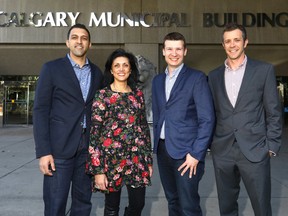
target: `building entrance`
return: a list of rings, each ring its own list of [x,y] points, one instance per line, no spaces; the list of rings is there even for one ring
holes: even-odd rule
[[[26,125],[33,124],[32,119],[32,113],[34,98],[35,89],[36,81],[30,80],[32,81],[25,80],[25,78],[21,76],[21,79],[15,80],[2,80],[1,83],[0,93],[3,97],[3,101],[0,105],[2,112],[2,126],[13,125]]]

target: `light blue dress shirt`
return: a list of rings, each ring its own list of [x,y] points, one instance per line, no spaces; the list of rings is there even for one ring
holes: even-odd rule
[[[90,67],[88,59],[86,57],[86,61],[82,68],[72,60],[69,54],[67,54],[68,57],[71,63],[74,70],[76,76],[79,82],[83,98],[84,102],[85,100],[86,102],[89,91],[91,82],[91,67]],[[86,128],[86,115],[84,115],[83,124],[83,128]]]
[[[166,76],[165,83],[165,89],[166,101],[168,101],[170,96],[171,91],[181,70],[183,67],[184,63],[181,64],[181,65],[172,72],[172,76],[169,75],[169,72],[167,67],[165,71]],[[161,130],[160,137],[161,139],[165,139],[165,119],[164,121]]]

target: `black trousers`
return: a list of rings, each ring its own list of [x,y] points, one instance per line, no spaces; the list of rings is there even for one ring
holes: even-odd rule
[[[144,187],[132,188],[131,186],[127,186],[129,204],[127,208],[126,207],[125,215],[130,216],[140,216],[145,204],[145,201],[146,187]],[[120,190],[116,192],[110,192],[109,194],[105,194],[105,204],[104,215],[118,216],[121,194],[121,190]]]

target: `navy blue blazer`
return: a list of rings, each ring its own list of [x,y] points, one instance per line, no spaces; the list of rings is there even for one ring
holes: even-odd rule
[[[189,153],[195,158],[200,161],[204,161],[207,149],[210,143],[213,132],[215,118],[212,97],[208,84],[206,75],[199,71],[190,68],[184,65],[178,76],[174,85],[171,91],[170,97],[168,101],[166,101],[165,88],[165,83],[166,73],[159,73],[153,80],[152,93],[153,127],[154,141],[154,153],[157,153],[158,144],[160,137],[161,128],[165,119],[165,142],[166,148],[170,156],[175,159],[182,159]]]
[[[82,130],[81,122],[83,122],[84,114],[87,116],[87,141],[89,138],[91,116],[91,109],[92,103],[96,90],[102,87],[102,73],[98,67],[89,61],[91,68],[91,84],[88,96],[86,102],[84,101],[79,83],[72,66],[67,56],[66,57],[49,62],[43,65],[38,81],[36,89],[33,112],[33,127],[37,158],[51,154],[56,158],[61,158],[65,159],[70,158],[75,155],[80,141]]]

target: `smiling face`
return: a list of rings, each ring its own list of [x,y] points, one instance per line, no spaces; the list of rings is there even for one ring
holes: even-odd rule
[[[187,50],[184,46],[184,42],[181,40],[166,40],[164,44],[163,53],[164,58],[165,56],[165,60],[168,65],[169,72],[175,69],[180,66],[183,62],[184,60],[184,56],[186,56]]]
[[[86,54],[88,50],[91,46],[91,41],[90,43],[88,32],[84,29],[79,28],[75,28],[71,30],[69,38],[66,42],[67,47],[70,49],[70,55],[72,59],[82,58],[85,57]]]
[[[129,75],[130,77],[131,71],[131,67],[129,61],[129,59],[125,57],[119,57],[115,58],[112,64],[111,71],[114,77],[114,82],[127,82]]]
[[[222,44],[227,55],[228,61],[237,61],[237,60],[241,61],[244,59],[245,53],[244,55],[244,50],[246,47],[248,43],[248,39],[247,38],[244,42],[243,36],[241,30],[237,29],[234,30],[225,32],[223,35],[223,42]]]

